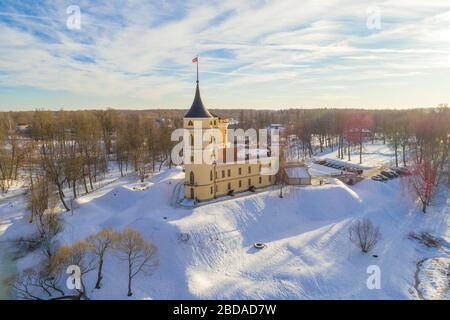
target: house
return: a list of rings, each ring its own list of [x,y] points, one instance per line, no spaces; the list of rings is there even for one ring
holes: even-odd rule
[[[289,185],[311,185],[311,176],[308,171],[308,169],[305,165],[301,164],[293,164],[291,165],[287,164],[285,168],[285,171]]]
[[[201,201],[213,199],[222,196],[269,186],[275,182],[275,175],[267,174],[263,169],[271,166],[266,151],[265,158],[255,163],[238,156],[239,151],[237,141],[228,141],[228,132],[229,120],[210,113],[204,105],[200,96],[199,81],[197,81],[194,100],[189,110],[185,115],[183,121],[183,126],[189,138],[184,140],[184,147],[183,151],[185,171],[185,198]],[[194,138],[210,128],[219,133],[222,138],[219,142],[213,136],[209,141],[201,138],[199,142]],[[206,147],[213,145],[213,152],[207,153],[207,162],[204,158]]]
[[[31,125],[27,123],[17,123],[16,126],[16,132],[23,135],[29,135],[31,132]]]

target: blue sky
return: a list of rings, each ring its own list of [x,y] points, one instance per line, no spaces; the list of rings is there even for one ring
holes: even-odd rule
[[[356,0],[198,1],[140,1],[136,0],[122,1],[24,1],[0,0],[0,110],[31,110],[37,108],[55,109],[132,108],[188,108],[192,101],[195,83],[195,65],[190,62],[193,57],[199,56],[202,97],[209,108],[262,108],[266,109],[322,107],[383,108],[430,107],[450,102],[450,4],[449,0],[420,1],[416,0],[360,1]],[[67,27],[67,7],[78,5],[81,12],[81,30],[72,30]]]

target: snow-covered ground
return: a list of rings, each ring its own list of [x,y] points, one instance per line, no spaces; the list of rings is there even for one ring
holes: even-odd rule
[[[285,197],[280,199],[276,189],[208,204],[195,208],[181,208],[173,205],[173,191],[185,175],[180,168],[173,168],[151,178],[143,186],[130,175],[78,199],[79,208],[72,214],[64,213],[65,229],[57,238],[63,244],[69,244],[109,226],[119,230],[127,226],[140,230],[147,240],[156,244],[159,250],[159,266],[152,276],[140,276],[134,282],[134,299],[278,299],[404,299],[419,298],[414,286],[417,261],[427,258],[448,256],[448,252],[438,253],[408,238],[409,232],[425,230],[449,242],[448,187],[444,191],[440,201],[425,215],[421,214],[416,204],[402,188],[399,179],[381,183],[366,179],[351,188],[334,179],[330,185],[286,188]],[[89,273],[86,280],[91,298],[114,299],[126,299],[126,266],[118,263],[112,255],[108,255],[105,267],[104,286],[99,290],[94,290],[95,272]],[[0,235],[0,241],[31,233],[33,227],[26,222],[23,200],[16,199],[9,203],[0,203],[0,222],[5,230]],[[353,220],[367,216],[381,229],[382,239],[371,254],[362,255],[348,239],[348,228]],[[378,265],[381,271],[381,289],[369,290],[366,285],[367,269],[371,265]],[[29,255],[17,261],[18,270],[36,264],[36,255]],[[253,249],[254,242],[263,242],[268,246],[261,250]],[[190,235],[187,241],[180,240],[181,233]]]
[[[340,164],[347,164],[363,169],[369,169],[381,166],[385,164],[394,164],[394,153],[392,149],[388,144],[384,144],[379,141],[375,141],[374,144],[368,143],[363,145],[362,160],[362,164],[360,164],[359,160],[359,146],[355,146],[350,152],[351,156],[351,160],[349,162],[347,153],[344,154],[344,159],[340,159],[337,157],[338,153],[336,148],[334,151],[327,150],[325,149],[323,153],[319,153],[315,156],[328,160],[333,163]],[[399,164],[401,161],[401,154],[399,151]]]
[[[20,195],[26,192],[27,190],[27,186],[24,180],[20,179],[21,180],[16,180],[12,181],[10,186],[7,192],[5,193],[1,193],[0,191],[0,201],[9,199]]]
[[[424,299],[433,300],[450,300],[450,292],[449,288],[450,282],[450,258],[431,258],[424,261],[420,266],[419,275],[418,273],[419,284],[418,288],[420,291]]]

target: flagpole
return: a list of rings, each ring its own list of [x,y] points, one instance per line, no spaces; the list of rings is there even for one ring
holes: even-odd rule
[[[198,68],[198,57],[197,59],[197,85],[199,83],[199,79]]]

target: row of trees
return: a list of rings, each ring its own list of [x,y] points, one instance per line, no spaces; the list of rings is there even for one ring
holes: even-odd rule
[[[140,113],[122,113],[111,110],[105,111],[82,111],[74,112],[60,111],[56,112],[38,111],[26,114],[0,113],[0,187],[2,193],[6,193],[14,180],[20,179],[19,175],[26,176],[32,190],[44,180],[46,184],[50,184],[59,197],[61,203],[66,210],[70,209],[65,192],[70,188],[73,200],[81,193],[87,193],[95,188],[95,184],[106,175],[111,160],[118,166],[123,176],[130,168],[143,178],[151,171],[160,170],[163,163],[170,163],[170,153],[172,145],[170,138],[172,121],[157,121]],[[19,118],[27,123],[30,129],[25,133],[15,129]]]
[[[68,299],[88,299],[86,286],[84,280],[87,274],[97,270],[97,277],[95,288],[100,290],[103,278],[103,270],[105,258],[110,252],[121,262],[127,266],[127,295],[132,297],[132,280],[139,274],[149,275],[158,264],[157,249],[155,245],[147,243],[139,232],[129,228],[120,233],[107,228],[89,237],[85,240],[78,241],[71,245],[63,246],[46,251],[42,260],[39,264],[37,269],[29,268],[19,274],[13,286],[13,290],[16,296],[25,299],[33,299],[40,300],[44,297],[51,300]],[[68,270],[70,274],[69,282],[74,286],[67,287]]]
[[[406,110],[289,110],[285,112],[287,117],[281,122],[287,129],[287,134],[295,135],[300,141],[302,148],[297,156],[312,156],[318,152],[322,152],[325,148],[338,149],[338,158],[351,160],[351,150],[355,148],[359,149],[359,162],[363,163],[362,153],[363,149],[363,142],[369,141],[373,143],[375,139],[380,139],[385,143],[390,143],[395,154],[395,165],[407,165],[409,147],[415,148],[415,143],[421,143],[424,133],[435,134],[436,138],[448,143],[450,112],[445,104],[438,108],[426,110],[416,109]]]

